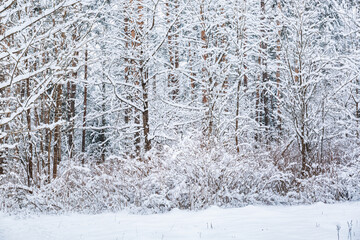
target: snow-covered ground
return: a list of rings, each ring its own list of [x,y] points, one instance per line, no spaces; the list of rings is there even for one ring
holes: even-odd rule
[[[75,214],[55,216],[34,216],[26,218],[11,216],[0,215],[0,240],[44,240],[48,239],[75,240],[81,239],[88,240],[104,240],[139,239],[145,240],[152,239],[177,239],[181,240],[196,239],[216,240],[233,239],[253,240],[257,239],[276,240],[289,240],[293,239],[310,240],[338,240],[337,230],[340,226],[340,240],[360,240],[360,202],[350,202],[330,205],[319,203],[308,206],[251,206],[234,209],[222,209],[213,207],[204,211],[194,212],[175,210],[165,214],[151,215],[134,215],[124,212],[93,215],[85,215]],[[348,236],[351,231],[351,238]]]

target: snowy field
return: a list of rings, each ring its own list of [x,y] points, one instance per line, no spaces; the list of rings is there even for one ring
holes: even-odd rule
[[[242,239],[251,240],[262,239],[289,240],[293,239],[310,240],[338,240],[338,229],[340,226],[340,240],[360,240],[360,202],[352,202],[330,205],[319,203],[308,206],[251,206],[234,209],[222,209],[213,207],[204,211],[194,212],[175,210],[168,213],[155,215],[133,215],[125,212],[94,215],[85,215],[75,214],[56,216],[35,216],[27,218],[11,217],[0,215],[0,240],[44,240],[48,239],[55,240],[111,240],[132,239],[136,240],[161,239],[177,239],[181,240],[194,239],[218,240],[231,239]]]

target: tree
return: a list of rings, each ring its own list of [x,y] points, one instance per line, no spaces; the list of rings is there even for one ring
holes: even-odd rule
[[[321,10],[326,8],[326,3],[305,1],[300,3],[293,2],[284,6],[283,10],[284,26],[286,29],[285,38],[282,45],[283,49],[282,59],[283,63],[282,71],[280,76],[281,98],[282,111],[284,116],[284,123],[288,124],[285,129],[292,138],[289,139],[290,143],[296,142],[298,152],[300,156],[301,168],[301,175],[306,176],[312,173],[322,151],[321,147],[324,136],[319,138],[319,134],[325,134],[325,128],[331,128],[327,120],[334,113],[332,108],[328,106],[329,102],[329,94],[334,93],[330,89],[336,89],[340,85],[339,81],[327,81],[332,74],[338,59],[330,57],[337,53],[334,50],[334,42],[329,39],[318,37],[321,36],[330,36],[331,25],[336,20],[329,16],[323,19]]]
[[[28,1],[6,1],[0,9],[2,14],[0,18],[2,29],[0,37],[0,45],[2,50],[0,58],[0,65],[3,70],[0,86],[2,104],[1,123],[1,142],[2,156],[7,162],[7,171],[23,171],[27,179],[27,185],[42,184],[44,173],[51,178],[50,166],[54,167],[52,173],[53,177],[57,177],[57,167],[61,159],[61,129],[64,124],[62,117],[62,108],[64,101],[62,89],[68,78],[74,71],[70,67],[69,62],[74,61],[72,57],[78,46],[67,34],[72,32],[73,27],[81,25],[84,19],[75,13],[77,2],[64,0],[53,4],[49,3]]]

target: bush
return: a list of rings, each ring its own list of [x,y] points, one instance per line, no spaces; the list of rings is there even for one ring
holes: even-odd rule
[[[165,147],[161,150],[154,149],[145,156],[142,161],[129,158],[110,157],[104,164],[92,163],[85,166],[69,164],[62,164],[60,176],[48,184],[38,187],[27,187],[16,174],[3,175],[1,179],[0,196],[1,210],[9,213],[30,212],[41,212],[54,213],[74,211],[78,212],[95,213],[107,211],[116,211],[127,208],[134,212],[149,213],[169,211],[174,208],[195,210],[206,208],[212,205],[227,207],[238,207],[250,204],[290,204],[311,203],[320,201],[329,202],[360,199],[360,175],[360,165],[358,160],[345,165],[326,166],[328,170],[304,179],[296,172],[297,166],[293,164],[284,164],[284,160],[274,159],[272,154],[260,149],[255,152],[236,154],[216,142],[206,145],[199,139],[186,138],[178,145],[174,147]]]

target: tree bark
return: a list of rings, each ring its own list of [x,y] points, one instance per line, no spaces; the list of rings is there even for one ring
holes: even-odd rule
[[[86,145],[86,126],[87,108],[87,90],[88,70],[88,51],[86,47],[85,52],[85,59],[84,74],[84,78],[85,82],[84,89],[83,112],[82,131],[82,142],[81,146],[82,156],[82,163],[84,166],[85,160],[85,155],[84,157]]]
[[[54,135],[54,151],[53,149],[54,154],[53,161],[53,176],[54,180],[57,176],[57,171],[59,162],[60,164],[61,158],[61,127],[59,123],[61,116],[62,95],[62,85],[59,84],[57,87],[56,105],[55,110],[55,123],[56,125]]]

